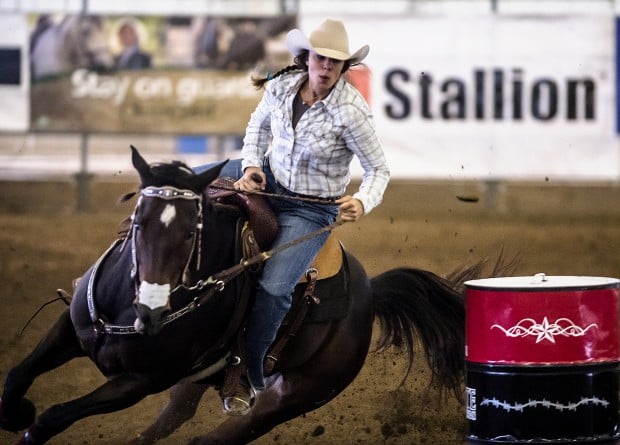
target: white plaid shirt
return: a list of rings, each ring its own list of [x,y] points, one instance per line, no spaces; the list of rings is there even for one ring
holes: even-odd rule
[[[268,82],[262,99],[251,117],[247,127],[242,152],[242,168],[253,166],[262,168],[265,155],[269,156],[270,166],[275,178],[281,185],[295,193],[326,198],[343,195],[350,180],[350,165],[353,155],[357,156],[364,171],[360,188],[353,196],[363,202],[365,214],[369,212],[380,203],[389,180],[389,171],[381,145],[377,137],[370,110],[360,93],[344,79],[340,78],[331,92],[325,99],[317,102],[302,115],[294,130],[292,126],[292,116],[293,100],[300,87],[307,77],[306,73],[283,74]]]

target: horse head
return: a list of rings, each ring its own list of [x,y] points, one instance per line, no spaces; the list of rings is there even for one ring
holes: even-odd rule
[[[114,65],[114,59],[111,50],[109,49],[106,31],[102,17],[90,15],[79,14],[67,16],[61,24],[64,34],[63,50],[69,69],[85,68],[97,71],[106,71],[112,69]]]
[[[78,69],[85,69],[105,72],[114,68],[114,58],[109,46],[104,22],[102,17],[79,14],[66,15],[60,22],[55,21],[50,15],[44,15],[40,17],[32,36],[31,45],[31,53],[32,79],[37,79],[70,73]]]
[[[141,178],[140,194],[132,217],[130,234],[132,250],[133,266],[131,273],[135,281],[136,293],[134,304],[137,316],[135,327],[138,332],[154,336],[163,328],[162,319],[171,309],[170,297],[174,290],[189,279],[191,266],[199,267],[202,231],[203,226],[202,217],[203,191],[218,175],[225,162],[218,165],[200,174],[196,174],[186,165],[177,161],[170,163],[149,165],[140,154],[136,148],[132,146],[132,162]]]

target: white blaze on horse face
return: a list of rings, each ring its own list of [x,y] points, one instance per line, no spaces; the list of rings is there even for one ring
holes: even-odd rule
[[[170,292],[170,285],[168,284],[160,285],[162,284],[155,284],[142,281],[139,288],[138,297],[138,302],[148,307],[152,310],[167,305]]]
[[[166,227],[167,228],[174,219],[176,215],[176,210],[174,206],[170,204],[167,204],[164,209],[161,215],[160,216],[160,220]]]

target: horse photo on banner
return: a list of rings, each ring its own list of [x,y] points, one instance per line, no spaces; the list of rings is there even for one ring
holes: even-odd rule
[[[50,77],[63,75],[79,68],[98,70],[109,70],[113,68],[113,58],[108,43],[108,39],[104,19],[99,16],[75,15],[67,15],[57,22],[52,15],[45,14],[38,17],[30,38],[30,58],[32,79],[35,81]]]

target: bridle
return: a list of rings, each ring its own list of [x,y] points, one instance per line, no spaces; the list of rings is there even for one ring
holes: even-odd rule
[[[179,200],[192,200],[197,202],[197,213],[195,229],[193,233],[192,245],[182,273],[182,284],[185,284],[189,279],[189,269],[195,251],[196,253],[196,270],[200,270],[202,251],[201,247],[202,243],[203,217],[202,206],[202,195],[196,193],[190,190],[167,186],[160,187],[150,186],[142,189],[135,208],[130,218],[131,224],[129,235],[125,240],[131,239],[132,266],[130,274],[135,281],[137,275],[139,266],[137,260],[136,237],[136,232],[139,226],[136,221],[136,216],[144,198],[152,198],[161,199],[166,201]]]
[[[224,284],[211,279],[199,280],[195,284],[188,285],[190,266],[195,257],[196,271],[200,269],[202,253],[203,207],[203,196],[190,190],[167,186],[158,187],[150,186],[142,189],[134,210],[130,218],[131,226],[126,237],[115,241],[95,264],[89,278],[87,293],[87,300],[90,317],[95,326],[95,331],[110,334],[134,334],[139,333],[133,325],[121,326],[107,323],[100,317],[96,308],[94,290],[99,268],[114,250],[118,244],[122,242],[120,252],[130,243],[131,249],[132,266],[130,272],[130,276],[134,282],[134,291],[137,296],[138,288],[137,278],[139,265],[137,259],[136,235],[139,225],[136,216],[144,199],[149,198],[161,199],[166,201],[179,200],[186,200],[197,201],[197,213],[195,229],[193,236],[192,245],[183,269],[181,282],[170,292],[170,296],[180,289],[192,291],[201,291],[211,284],[213,290],[206,295],[198,296],[177,311],[167,314],[162,321],[163,325],[167,324],[195,309],[205,300],[217,291],[223,290]]]

